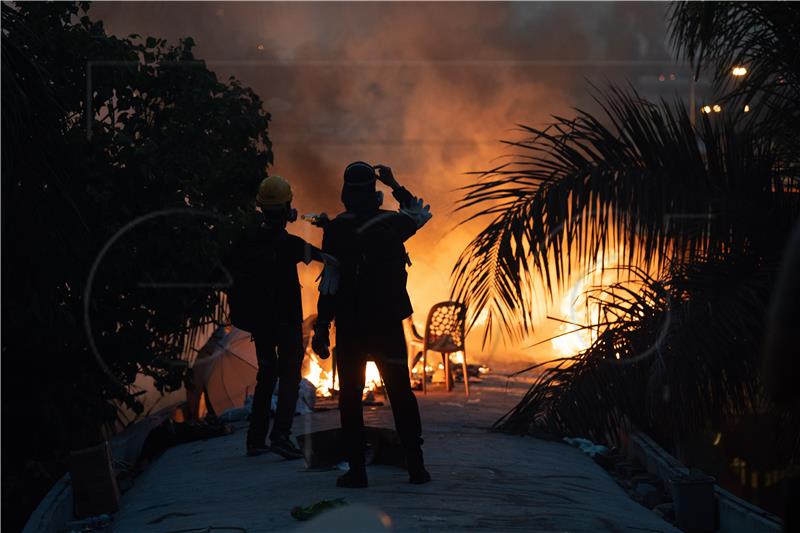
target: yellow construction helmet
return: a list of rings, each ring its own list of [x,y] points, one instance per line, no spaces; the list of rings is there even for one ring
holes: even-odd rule
[[[287,204],[292,201],[293,196],[291,188],[287,180],[280,176],[276,175],[272,175],[263,179],[259,186],[258,192],[256,198],[257,203],[262,206],[275,206]]]

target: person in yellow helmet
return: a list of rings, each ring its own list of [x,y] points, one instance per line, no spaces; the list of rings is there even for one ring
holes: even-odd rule
[[[320,290],[327,295],[335,290],[336,260],[302,239],[286,232],[286,224],[297,219],[296,210],[292,208],[293,191],[287,180],[280,176],[272,175],[263,179],[257,191],[256,202],[261,214],[261,223],[246,229],[223,262],[232,280],[228,293],[231,322],[234,326],[251,333],[255,344],[258,362],[257,382],[254,393],[250,425],[247,434],[246,445],[247,455],[253,456],[272,451],[288,459],[302,457],[302,453],[290,439],[292,425],[298,394],[304,350],[302,340],[302,306],[300,285],[296,266],[299,262],[308,263],[313,260],[325,263]],[[278,400],[274,423],[270,435],[271,446],[265,445],[269,426],[270,402],[278,381]]]

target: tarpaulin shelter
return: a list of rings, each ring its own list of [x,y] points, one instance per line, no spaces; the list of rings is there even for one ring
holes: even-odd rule
[[[250,333],[231,326],[224,331],[212,336],[207,357],[198,357],[193,367],[193,380],[197,388],[205,393],[207,404],[218,416],[228,410],[245,406],[247,396],[253,394],[255,386],[258,367],[255,345]],[[303,345],[308,348],[311,332],[316,315],[312,315],[303,321]],[[304,373],[309,362],[307,356],[303,366]],[[301,383],[301,392],[305,384]]]
[[[244,406],[247,394],[253,395],[258,367],[255,346],[250,333],[232,327],[230,331],[220,338],[213,337],[210,342],[214,343],[213,350],[209,356],[197,359],[193,368],[195,384],[206,393],[206,402],[218,414],[230,409]]]

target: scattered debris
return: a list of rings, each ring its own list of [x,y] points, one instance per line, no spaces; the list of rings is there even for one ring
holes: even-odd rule
[[[606,446],[596,444],[589,440],[584,438],[570,438],[566,437],[562,440],[571,445],[580,448],[585,453],[591,457],[595,457],[595,455],[607,453],[608,449]]]
[[[97,532],[111,531],[112,517],[108,514],[100,514],[100,515],[89,517],[81,520],[71,521],[67,523],[66,528],[69,533],[94,531]]]
[[[481,378],[491,370],[485,365],[481,364],[471,364],[467,363],[467,371],[471,381],[472,381],[472,378]],[[453,372],[457,381],[463,381],[463,367],[459,364],[453,364]]]
[[[347,505],[347,502],[342,498],[339,498],[331,500],[321,500],[307,507],[297,506],[291,509],[291,516],[298,521],[306,521],[311,519],[325,511]]]
[[[316,395],[316,387],[308,379],[302,378],[298,388],[298,398],[295,410],[295,415],[303,415],[311,413],[315,411]],[[243,421],[248,419],[252,411],[252,407],[253,395],[246,395],[243,406],[229,409],[220,414],[218,418],[225,422]],[[274,414],[277,407],[278,393],[277,385],[271,400],[271,409]]]
[[[298,398],[295,410],[295,415],[304,415],[314,412],[317,388],[308,379],[304,378],[300,381],[298,393]],[[276,386],[276,391],[271,400],[271,406],[273,413],[277,408],[277,402],[278,398]]]
[[[374,391],[368,389],[364,394],[362,401],[363,406],[376,406],[376,407],[385,405],[384,403],[375,399]]]
[[[151,461],[172,446],[200,440],[229,435],[234,432],[234,428],[219,418],[209,417],[200,421],[178,422],[168,419],[150,432],[143,444],[140,456],[140,461]]]
[[[247,420],[252,410],[252,395],[247,395],[244,406],[231,408],[223,412],[219,417],[219,419],[225,422],[234,422]]]
[[[616,449],[608,450],[596,453],[593,457],[596,463],[606,470],[609,474],[628,494],[632,499],[653,512],[669,523],[675,524],[674,506],[671,495],[660,477],[647,472],[638,462],[627,457]]]

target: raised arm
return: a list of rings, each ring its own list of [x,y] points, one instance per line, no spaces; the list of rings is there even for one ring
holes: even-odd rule
[[[397,217],[393,225],[395,230],[399,233],[403,241],[408,239],[432,217],[429,205],[425,205],[422,199],[414,196],[404,187],[399,184],[390,167],[382,165],[374,165],[378,172],[378,180],[391,188],[394,197],[400,205],[399,213],[403,215],[402,217]]]

